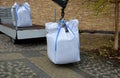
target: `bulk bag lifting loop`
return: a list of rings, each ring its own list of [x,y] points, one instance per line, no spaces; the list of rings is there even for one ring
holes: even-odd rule
[[[53,1],[58,4],[58,5],[62,7],[61,12],[61,16],[60,20],[64,19],[65,12],[64,11],[66,7],[69,0],[51,0]],[[67,27],[63,24],[63,25],[65,28],[66,32],[68,32],[68,31]]]

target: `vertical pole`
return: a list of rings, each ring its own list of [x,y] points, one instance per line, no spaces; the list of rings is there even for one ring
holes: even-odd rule
[[[13,39],[14,44],[18,39],[17,34],[18,27],[17,29],[17,19],[16,8],[13,8],[13,12],[14,20],[13,20],[15,25],[16,33],[16,37],[17,38]]]
[[[16,8],[13,8],[13,13],[14,15],[13,16],[15,17],[13,19],[15,20],[13,20],[16,27],[17,27],[17,21],[16,12]]]
[[[116,50],[118,50],[118,46],[119,34],[118,27],[119,23],[118,25],[119,21],[119,4],[118,0],[116,0],[115,5],[115,35],[114,48]]]
[[[54,22],[56,22],[56,9],[54,9]]]

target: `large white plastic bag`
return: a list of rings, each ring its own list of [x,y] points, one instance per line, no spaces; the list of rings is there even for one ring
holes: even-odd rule
[[[24,2],[24,3],[20,5],[17,3],[15,3],[12,7],[11,11],[12,15],[13,23],[14,26],[22,27],[27,26],[32,26],[32,22],[31,15],[30,5],[26,2]],[[16,12],[16,14],[14,14],[14,12],[13,8],[15,8]],[[16,23],[15,21],[16,19]]]
[[[45,27],[46,26],[47,33],[48,32],[46,36],[47,38],[47,50],[48,56],[51,61],[56,64],[64,64],[76,62],[80,61],[80,52],[79,48],[80,50],[79,46],[80,48],[79,40],[78,25],[79,21],[78,23],[78,20],[74,19],[76,20],[71,20],[66,23],[70,28],[68,33],[66,33],[64,28],[61,28],[58,36],[59,26],[58,26],[59,24],[58,23],[54,23],[50,22],[51,23],[46,23]]]

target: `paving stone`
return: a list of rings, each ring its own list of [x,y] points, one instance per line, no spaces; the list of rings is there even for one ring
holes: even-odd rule
[[[8,53],[10,54],[6,53],[0,53],[0,60],[10,60],[19,59],[26,58],[20,53]],[[9,63],[8,62],[8,64],[9,64]]]
[[[69,70],[69,65],[62,65],[64,66],[59,65],[55,65],[47,58],[49,57],[35,57],[33,58],[29,58],[29,60],[37,66],[44,71],[49,75],[52,77],[50,78],[85,78],[83,76],[77,73],[70,69]]]
[[[0,48],[0,53],[5,52],[16,52],[29,51],[33,51],[38,50],[36,51],[46,50],[46,46],[47,47],[45,42],[46,40],[42,38],[43,40],[40,39],[36,40],[24,40],[20,42],[22,43],[14,44],[12,43],[11,38],[7,36],[4,34],[0,34],[0,45],[1,43]]]
[[[106,62],[101,61],[103,60],[98,59],[94,58],[96,59],[91,59],[89,55],[86,55],[81,53],[81,58],[85,59],[84,60],[83,62],[82,60],[79,64],[78,62],[77,65],[72,66],[74,67],[71,67],[73,70],[78,72],[79,73],[78,71],[84,71],[85,73],[90,75],[94,77],[92,78],[119,78],[119,73],[117,72],[120,72],[120,68],[117,68],[105,63]]]
[[[0,61],[0,78],[40,78],[41,76],[41,78],[45,77],[46,78],[50,78],[45,72],[39,69],[38,71],[38,69],[35,65],[31,64],[28,60],[22,59],[24,60],[19,60],[5,61]]]
[[[26,57],[30,58],[31,57],[40,57],[45,56],[38,51],[22,51],[21,53]]]
[[[46,43],[42,43],[38,41],[27,43],[14,44],[12,43],[10,38],[7,36],[3,34],[0,34],[0,57],[0,78],[51,78],[49,77],[56,78],[92,78],[120,78],[120,68],[118,67],[114,67],[111,65],[107,63],[96,57],[92,58],[90,54],[87,54],[87,52],[81,52],[81,61],[76,63],[66,65],[66,66],[55,65],[51,63],[48,59],[47,52],[47,45]],[[7,53],[7,58],[3,56],[4,55],[6,55]],[[3,60],[3,57],[6,58],[6,60]],[[54,71],[55,73],[52,72]],[[13,58],[15,59],[12,59]],[[70,76],[67,76],[68,75]]]

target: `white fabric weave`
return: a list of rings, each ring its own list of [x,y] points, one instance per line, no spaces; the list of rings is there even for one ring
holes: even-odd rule
[[[68,27],[69,32],[65,32],[65,29],[63,28],[59,29],[59,24],[57,23],[52,23],[54,22],[47,23],[45,24],[47,32],[48,32],[46,36],[47,38],[47,51],[49,59],[55,64],[64,64],[76,62],[80,61],[80,46],[79,39],[78,26],[78,22],[79,24],[78,20],[74,19],[75,20],[71,20],[67,22],[66,21],[66,25],[70,27]]]

